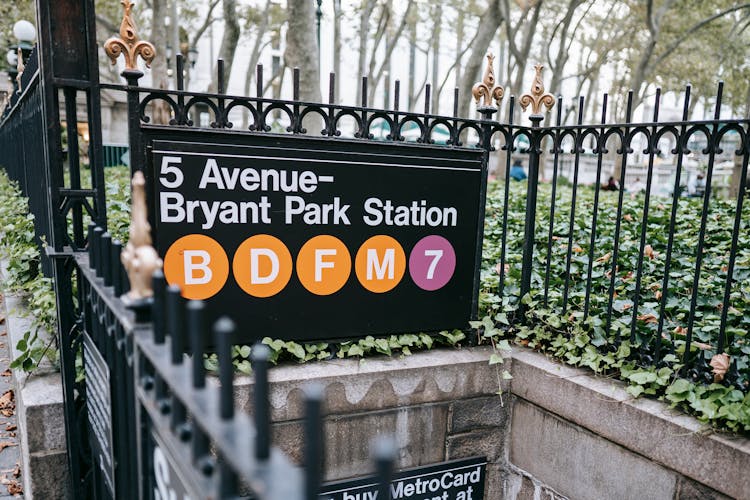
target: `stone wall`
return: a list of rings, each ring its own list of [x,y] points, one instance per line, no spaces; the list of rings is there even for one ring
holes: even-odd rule
[[[62,385],[59,371],[44,358],[39,367],[30,376],[20,369],[13,369],[13,380],[15,388],[16,413],[21,452],[21,468],[25,499],[39,498],[50,500],[71,498],[68,487],[68,471]],[[20,354],[15,346],[31,328],[31,320],[23,298],[9,294],[4,294],[4,302],[7,330],[7,341],[11,347],[11,354],[14,359]],[[0,283],[7,272],[7,263],[3,259],[0,263]],[[47,332],[38,332],[44,342],[49,338]]]
[[[16,403],[16,413],[21,450],[21,467],[25,498],[62,499],[71,498],[67,489],[68,473],[62,387],[60,373],[46,363],[42,364],[31,376],[19,369],[13,369]],[[21,312],[25,310],[25,304],[21,298],[5,294],[5,302],[8,339],[14,358],[20,354],[15,348],[16,344],[30,328],[30,319]]]
[[[507,450],[509,415],[509,396],[498,397],[500,368],[488,366],[490,351],[487,347],[455,351],[434,351],[397,359],[341,360],[306,365],[277,367],[270,370],[272,415],[274,425],[273,442],[296,460],[301,461],[302,445],[302,391],[312,378],[326,388],[324,431],[325,441],[325,480],[330,481],[366,475],[372,472],[368,446],[372,438],[381,433],[394,433],[399,446],[398,468],[407,468],[471,456],[486,456],[489,462],[486,498],[501,498],[503,486],[501,480]],[[251,412],[252,390],[251,380],[243,378],[237,387],[238,403]],[[506,392],[508,387],[505,382],[502,387]]]
[[[313,379],[326,388],[325,414],[326,480],[352,478],[372,473],[368,450],[369,441],[378,433],[395,433],[399,447],[398,468],[408,468],[458,458],[486,455],[488,462],[485,500],[593,499],[699,499],[750,498],[750,440],[712,434],[691,417],[673,411],[658,401],[628,396],[621,382],[592,376],[588,371],[564,366],[526,349],[515,350],[503,365],[488,365],[491,350],[484,348],[424,352],[400,359],[338,360],[306,365],[276,367],[270,371],[274,443],[297,460],[302,460],[302,388]],[[251,411],[252,383],[243,377],[235,390],[240,405]],[[513,373],[512,382],[501,382],[503,368]]]

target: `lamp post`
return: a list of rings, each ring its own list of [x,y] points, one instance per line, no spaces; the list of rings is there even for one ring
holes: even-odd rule
[[[179,48],[178,54],[183,55],[183,60],[187,62],[187,64],[183,70],[184,84],[185,89],[187,89],[190,76],[190,70],[195,67],[198,57],[198,50],[194,47],[190,46],[187,42],[181,42]],[[172,59],[175,55],[174,51],[171,44],[166,44],[167,77],[171,77],[175,74],[172,65]]]
[[[8,74],[13,84],[14,92],[18,90],[17,75],[18,77],[18,58],[19,48],[22,58],[22,63],[26,63],[33,47],[33,43],[36,37],[36,30],[33,24],[25,20],[20,20],[13,26],[13,32],[15,37],[19,42],[10,46],[6,55],[6,60],[8,64]]]

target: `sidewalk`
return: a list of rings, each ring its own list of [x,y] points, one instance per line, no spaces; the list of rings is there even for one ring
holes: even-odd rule
[[[18,437],[12,374],[9,368],[11,362],[7,336],[2,294],[0,294],[0,500],[11,498],[23,498],[23,491],[20,465],[20,450]]]

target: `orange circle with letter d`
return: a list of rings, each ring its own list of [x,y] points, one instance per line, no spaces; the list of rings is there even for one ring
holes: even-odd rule
[[[182,291],[182,296],[188,299],[197,300],[207,299],[219,292],[226,282],[229,272],[229,264],[225,249],[215,240],[207,236],[198,234],[192,234],[181,237],[172,244],[167,251],[164,260],[164,272],[167,282],[171,285],[179,285]]]
[[[385,293],[396,287],[403,277],[406,269],[406,258],[403,248],[394,238],[384,235],[376,235],[365,241],[358,250],[355,260],[355,271],[358,279],[364,288],[375,293]]]
[[[348,279],[351,271],[351,256],[343,242],[337,238],[329,235],[320,235],[309,240],[302,246],[297,257],[296,266],[297,275],[302,285],[310,292],[317,295],[330,295],[341,289]]]
[[[272,296],[280,292],[287,284],[291,277],[293,266],[291,254],[283,242],[274,236],[262,234],[253,236],[245,240],[237,249],[233,258],[233,271],[236,282],[246,293],[254,297],[264,298]]]

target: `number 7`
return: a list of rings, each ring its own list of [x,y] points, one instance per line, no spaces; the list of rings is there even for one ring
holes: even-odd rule
[[[428,268],[426,279],[432,280],[434,276],[434,273],[438,263],[442,257],[444,253],[442,249],[437,249],[435,250],[425,250],[425,256],[428,257],[433,257],[433,258]]]

